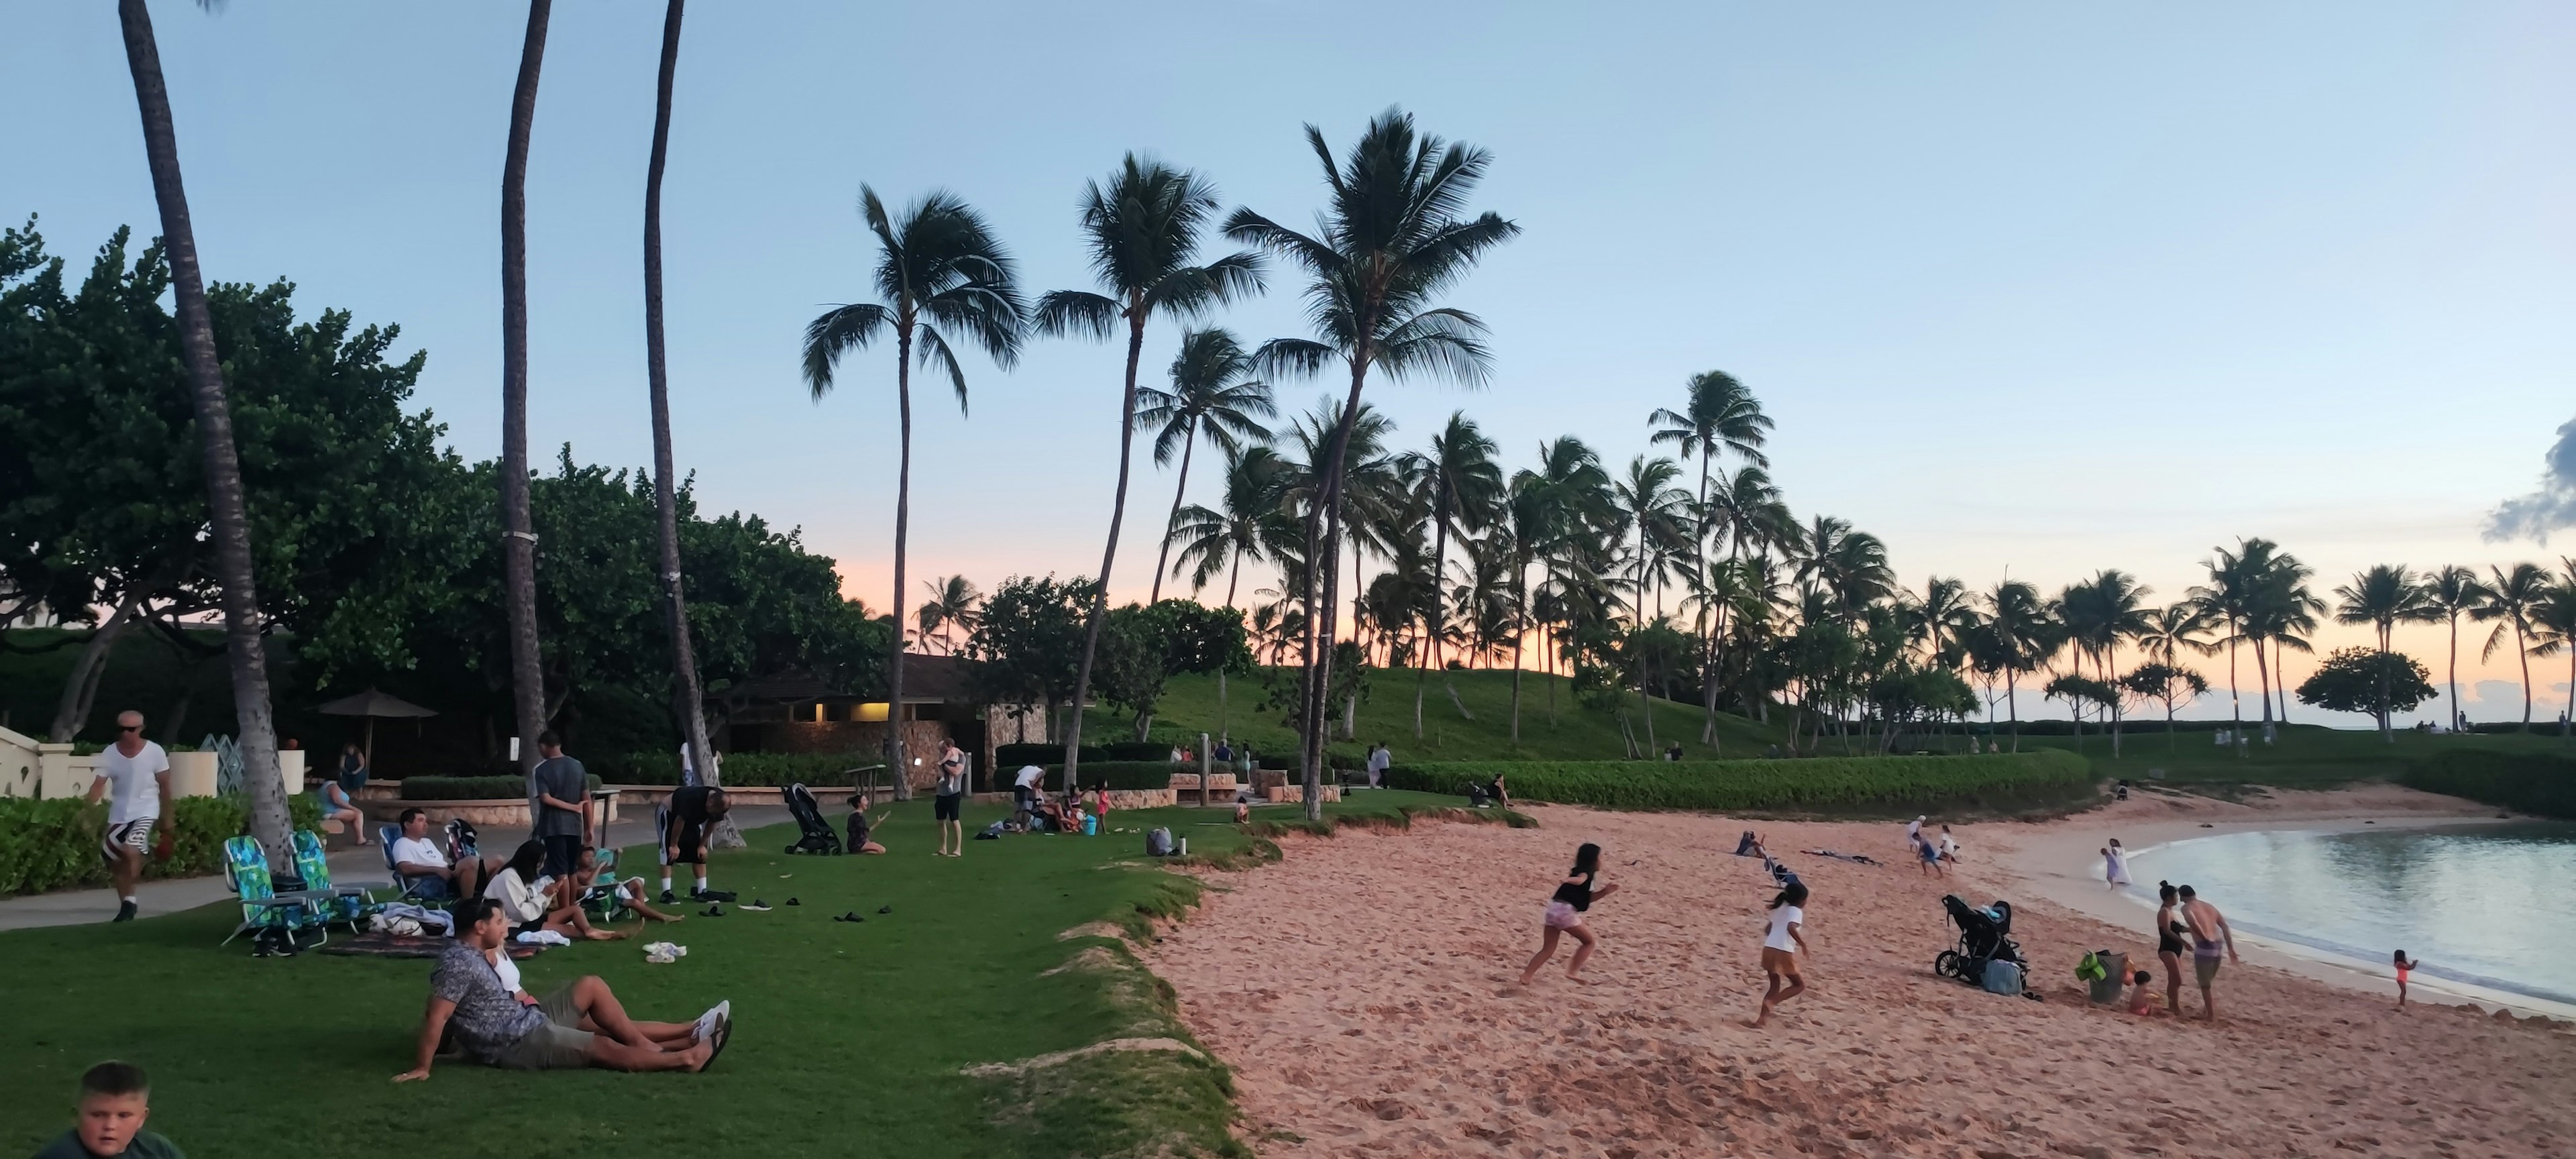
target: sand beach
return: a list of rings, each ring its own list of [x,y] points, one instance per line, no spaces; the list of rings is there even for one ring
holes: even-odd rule
[[[1786,823],[1536,806],[1541,829],[1423,823],[1407,833],[1293,840],[1282,864],[1210,875],[1209,902],[1148,952],[1198,1038],[1235,1069],[1248,1140],[1263,1155],[2256,1156],[2361,1154],[2532,1157],[2576,1149],[2576,1033],[2561,1025],[2492,1014],[2431,993],[2403,1013],[2371,978],[2340,979],[2257,949],[2219,976],[2221,1021],[2136,1016],[2088,1004],[2071,971],[2086,948],[2118,948],[2155,970],[2146,914],[2085,901],[2082,863],[2109,824],[2143,846],[2156,829],[2490,815],[2463,803],[2391,788],[2235,804],[2150,795],[2060,821],[1960,823],[1966,863],[1944,881],[1905,863],[1902,826],[1883,823]],[[1993,995],[1932,975],[1930,961],[1955,940],[1939,900],[1944,893],[2013,899],[2039,1002]],[[1755,828],[1808,882],[1809,992],[1751,1030],[1761,985],[1757,949],[1771,886],[1755,860],[1731,855],[1742,829]],[[1537,942],[1539,912],[1555,877],[1581,841],[1605,845],[1604,880],[1624,886],[1588,919],[1601,944],[1581,984],[1564,979],[1565,952],[1525,990],[1513,982]],[[1871,854],[1888,864],[1867,866],[1793,852],[1818,848]]]

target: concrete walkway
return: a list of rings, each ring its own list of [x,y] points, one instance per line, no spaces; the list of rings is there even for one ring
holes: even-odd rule
[[[102,887],[0,899],[0,930],[108,922],[119,908],[114,889]],[[141,882],[137,901],[144,916],[176,912],[227,900],[233,896],[221,874],[202,877]],[[335,849],[328,855],[334,881],[345,884],[388,881],[383,855],[371,836],[370,846]],[[639,819],[624,819],[609,827],[606,844],[617,847],[648,845],[655,839],[649,815]],[[505,855],[528,837],[525,827],[484,827],[477,838],[486,859]],[[784,807],[744,807],[733,811],[738,827],[748,830],[792,821]],[[650,860],[639,860],[629,871],[653,877]]]

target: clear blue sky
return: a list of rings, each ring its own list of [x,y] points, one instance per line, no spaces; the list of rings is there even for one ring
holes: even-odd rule
[[[1454,295],[1494,326],[1496,380],[1484,393],[1405,385],[1375,391],[1409,443],[1464,406],[1519,460],[1569,430],[1622,466],[1691,371],[1723,367],[1751,384],[1779,420],[1775,471],[1798,512],[1839,514],[1884,537],[1909,584],[1931,573],[2058,584],[2115,565],[2178,597],[2211,545],[2264,534],[2337,581],[2370,562],[2479,563],[2549,555],[2477,535],[2498,501],[2533,490],[2556,428],[2576,411],[2576,6],[2295,4],[2147,11],[2037,5],[1487,5],[1468,10],[1385,4],[922,5],[702,4],[689,13],[666,198],[671,360],[680,454],[707,504],[802,526],[871,605],[884,606],[893,472],[890,354],[844,367],[842,391],[816,406],[797,377],[798,329],[822,307],[860,294],[869,254],[852,203],[861,180],[898,199],[946,185],[989,212],[1035,290],[1085,284],[1072,224],[1077,189],[1132,148],[1205,170],[1230,202],[1303,223],[1319,201],[1302,122],[1340,144],[1389,103],[1497,155],[1480,202],[1527,228]],[[303,308],[347,307],[431,353],[420,395],[471,458],[498,450],[498,175],[524,7],[231,4],[212,16],[187,3],[154,5],[206,268],[222,280],[294,279]],[[615,464],[646,461],[638,236],[660,6],[570,2],[556,8],[531,161],[532,443]],[[1117,351],[1099,344],[1042,342],[1013,374],[971,360],[972,419],[929,391],[920,399],[912,574],[1090,571],[1112,488]],[[42,4],[0,10],[0,216],[36,214],[56,251],[82,255],[119,223],[154,228],[129,79],[110,6]],[[1139,595],[1171,476],[1140,474],[1117,586]],[[1252,340],[1295,331],[1293,297],[1281,291],[1222,319]],[[2414,630],[2404,642],[2440,670],[2438,632]]]

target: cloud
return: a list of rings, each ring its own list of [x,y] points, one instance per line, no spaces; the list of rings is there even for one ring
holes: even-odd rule
[[[2482,537],[2491,542],[2529,538],[2545,545],[2549,532],[2576,526],[2576,418],[2557,427],[2558,438],[2547,453],[2540,489],[2528,495],[2504,501],[2490,513]]]

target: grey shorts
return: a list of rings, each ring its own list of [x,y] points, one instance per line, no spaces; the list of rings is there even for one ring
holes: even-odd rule
[[[567,985],[550,992],[540,1000],[538,1008],[545,1016],[546,1022],[501,1050],[492,1060],[492,1065],[499,1068],[525,1070],[580,1069],[590,1065],[594,1034],[579,1029],[581,1015],[571,993],[571,986]]]
[[[2197,982],[2205,987],[2210,984],[2220,970],[2223,959],[2220,955],[2203,955],[2195,954],[2193,965]]]

